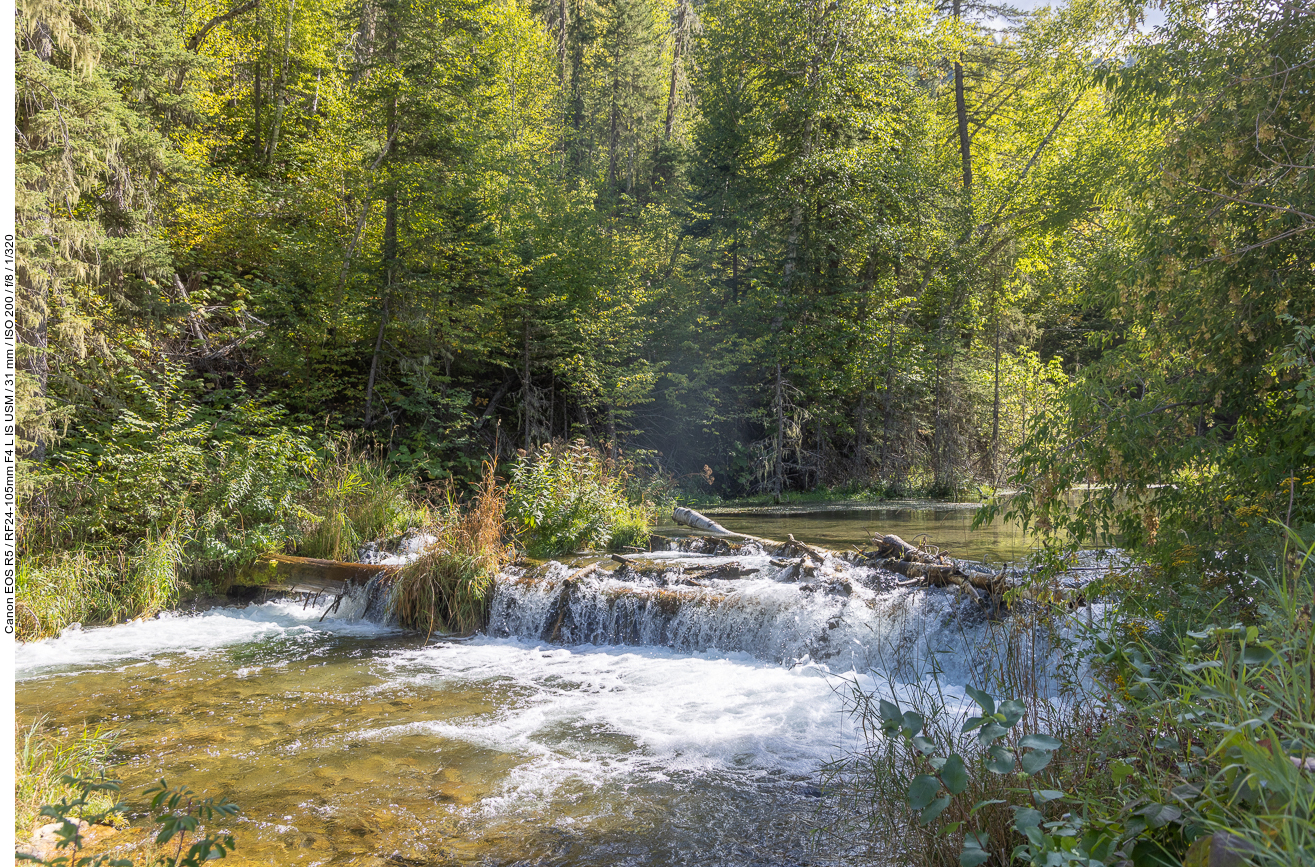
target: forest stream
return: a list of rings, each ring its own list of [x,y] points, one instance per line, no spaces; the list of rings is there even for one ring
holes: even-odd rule
[[[963,701],[962,689],[989,664],[989,621],[953,589],[898,587],[894,575],[827,556],[809,580],[791,576],[751,544],[733,552],[669,528],[663,548],[573,579],[592,558],[508,568],[497,587],[488,631],[469,640],[423,639],[380,621],[367,591],[325,616],[330,601],[277,600],[65,634],[18,648],[17,708],[22,720],[44,714],[75,730],[83,723],[121,731],[114,770],[130,803],[160,777],[236,801],[243,812],[228,824],[239,845],[227,863],[298,865],[468,864],[603,865],[810,865],[850,863],[849,854],[809,834],[827,802],[818,786],[821,766],[860,744],[844,698],[853,681],[869,688],[924,679],[936,658],[951,703]],[[1022,556],[1028,545],[1016,528],[998,524],[970,534],[971,509],[910,502],[893,508],[805,507],[715,513],[731,530],[773,536],[786,527],[803,541],[840,550],[878,530],[944,541],[958,555],[998,562]],[[131,830],[117,836],[127,846],[145,833]]]

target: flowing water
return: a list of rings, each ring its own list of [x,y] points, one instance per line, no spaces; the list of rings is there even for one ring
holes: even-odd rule
[[[896,587],[894,576],[827,556],[823,563],[782,563],[752,545],[736,550],[699,540],[675,539],[671,548],[579,575],[580,563],[512,567],[498,584],[488,633],[468,640],[424,640],[362,617],[372,605],[369,592],[324,617],[327,606],[277,601],[74,632],[19,647],[16,697],[20,719],[45,714],[65,727],[102,726],[121,732],[115,768],[129,800],[161,777],[237,801],[243,814],[227,823],[240,845],[228,863],[311,865],[801,865],[850,863],[848,855],[808,834],[827,801],[817,787],[820,766],[859,743],[843,697],[853,680],[869,688],[927,676],[926,667],[907,663],[940,659],[951,703],[990,660],[983,655],[989,623],[969,603],[945,590]],[[801,518],[788,533],[841,548],[835,516],[813,525]],[[120,834],[125,848],[145,832]],[[883,533],[902,530],[883,518]]]

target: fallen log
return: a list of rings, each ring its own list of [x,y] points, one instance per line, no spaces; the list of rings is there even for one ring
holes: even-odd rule
[[[315,558],[300,557],[282,554],[266,554],[244,572],[241,584],[264,585],[301,592],[340,592],[343,585],[365,584],[371,579],[383,573],[395,572],[400,567],[389,565],[352,563]]]
[[[788,544],[798,550],[806,554],[820,564],[824,562],[825,556],[817,550],[806,544],[795,539],[792,534],[788,534]]]
[[[891,534],[887,534],[878,539],[875,536],[873,540],[879,556],[889,558],[894,557],[899,559],[908,560],[920,559],[925,556],[917,547],[906,542],[898,536]]]
[[[573,572],[565,579],[565,583],[572,583],[586,577],[599,569],[602,565],[602,561],[595,561],[595,562]]]
[[[743,540],[761,545],[767,553],[782,554],[792,546],[790,542],[784,543],[752,535],[730,531],[710,519],[691,509],[684,507],[674,507],[672,518],[677,523],[727,538]],[[726,542],[732,548],[738,547]]]
[[[931,580],[937,583],[944,583],[955,571],[956,567],[952,565],[928,563],[890,558],[880,558],[867,561],[870,565],[911,578],[923,580]]]
[[[690,508],[677,506],[673,510],[672,517],[676,523],[715,534],[736,536],[740,535],[728,530],[718,523]]]

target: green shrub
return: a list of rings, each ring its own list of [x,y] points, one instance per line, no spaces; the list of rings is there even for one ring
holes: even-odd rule
[[[132,546],[151,538],[176,537],[183,547],[185,572],[193,576],[211,575],[251,561],[263,551],[280,548],[299,531],[306,518],[297,496],[308,484],[317,458],[306,431],[289,425],[281,408],[261,403],[240,391],[211,394],[200,402],[179,366],[165,364],[150,379],[135,371],[121,373],[117,387],[128,403],[109,424],[76,431],[32,478],[34,493],[24,505],[22,544],[27,552]]]
[[[507,516],[526,552],[534,557],[549,557],[589,549],[628,546],[646,547],[653,506],[646,500],[633,500],[627,496],[627,480],[631,473],[628,467],[615,465],[581,440],[570,443],[554,442],[524,455],[513,469],[509,484]]]
[[[361,544],[425,522],[425,512],[410,501],[408,480],[389,474],[382,460],[345,438],[331,438],[317,454],[305,429],[291,426],[280,408],[268,406],[238,391],[213,393],[200,400],[179,366],[163,365],[151,378],[134,371],[119,374],[117,387],[128,403],[110,423],[74,432],[42,467],[29,467],[20,519],[17,632],[25,640],[52,634],[71,622],[113,623],[166,609],[188,589],[181,579],[223,590],[238,571],[266,553],[298,544],[305,555],[350,560]]]
[[[934,673],[901,702],[855,689],[852,706],[868,741],[863,749],[832,764],[827,782],[841,814],[868,836],[894,842],[895,856],[915,865],[1003,865],[1171,867],[1235,862],[1210,860],[1220,848],[1243,853],[1247,862],[1265,867],[1293,867],[1315,863],[1315,609],[1311,572],[1315,565],[1315,545],[1294,541],[1270,577],[1248,581],[1252,593],[1234,624],[1186,631],[1171,648],[1150,628],[1102,628],[1090,642],[1097,674],[1096,692],[1074,692],[1057,715],[1036,692],[1002,701],[984,691],[968,690],[981,712],[965,720],[950,717]],[[1016,676],[1006,675],[1016,697],[1029,692]]]
[[[1179,636],[1177,647],[1166,652],[1148,637],[1099,642],[1109,702],[1121,708],[1117,731],[1127,753],[1125,782],[1120,788],[1125,806],[1117,818],[1129,828],[1142,828],[1147,810],[1163,820],[1155,835],[1157,844],[1171,856],[1210,864],[1207,847],[1225,845],[1244,850],[1252,864],[1291,867],[1315,863],[1315,627],[1311,626],[1315,605],[1315,546],[1291,536],[1277,567],[1267,577],[1250,579],[1251,596],[1239,619],[1228,626],[1207,625]]]

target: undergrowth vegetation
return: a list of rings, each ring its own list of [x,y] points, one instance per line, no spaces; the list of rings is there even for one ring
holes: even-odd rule
[[[653,490],[644,488],[635,467],[623,461],[613,461],[583,441],[566,442],[555,441],[523,454],[512,470],[508,486],[507,515],[520,543],[531,557],[548,557],[587,549],[647,547],[647,537],[656,508]]]
[[[224,590],[239,570],[266,552],[294,550],[312,556],[351,560],[361,542],[398,533],[425,520],[425,510],[411,500],[409,479],[390,473],[381,455],[346,436],[328,435],[317,445],[308,430],[289,425],[283,411],[237,392],[197,401],[180,371],[166,364],[155,380],[132,372],[124,389],[135,398],[102,428],[88,429],[60,444],[43,466],[26,466],[18,539],[19,556],[17,634],[23,640],[54,634],[70,623],[112,623],[156,613],[196,589]]]
[[[410,480],[393,472],[379,456],[344,437],[326,442],[319,470],[304,497],[310,528],[299,540],[296,552],[305,556],[337,560],[352,560],[363,543],[399,534],[410,528],[423,525],[428,519],[427,510],[412,499]]]
[[[1315,631],[1312,626],[1315,545],[1291,537],[1272,571],[1244,578],[1250,594],[1226,616],[1222,604],[1193,629],[1170,633],[1163,621],[1147,623],[1115,605],[1107,621],[1084,625],[1067,612],[1039,609],[1001,626],[991,638],[992,648],[1005,648],[967,691],[977,709],[970,713],[954,711],[935,668],[897,679],[906,686],[876,694],[854,687],[850,704],[865,736],[865,746],[829,767],[828,783],[841,817],[828,830],[884,842],[883,857],[917,865],[1002,865],[1175,867],[1231,863],[1286,867],[1315,864]],[[1081,663],[1063,677],[1037,677],[1037,664],[1064,657]]]

